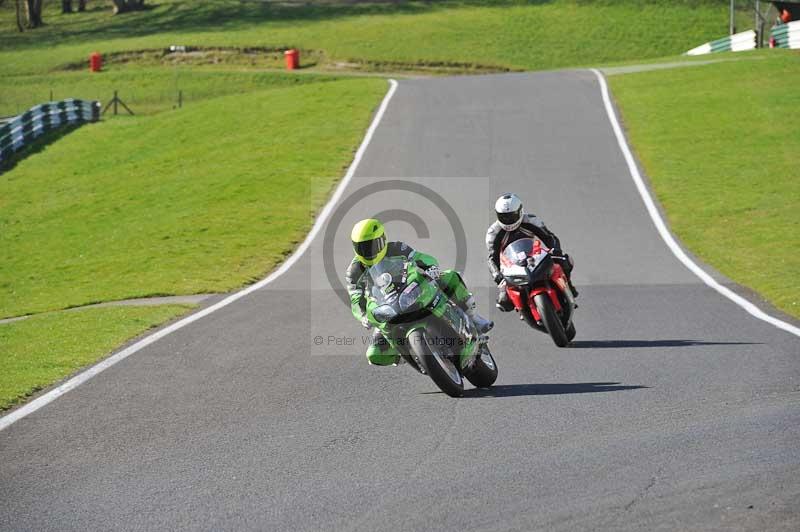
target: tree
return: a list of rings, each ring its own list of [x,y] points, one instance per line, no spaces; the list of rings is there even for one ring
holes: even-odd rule
[[[21,0],[15,0],[16,20],[16,24],[19,32],[23,32],[24,30],[22,10],[21,4]]]
[[[88,0],[78,0],[78,11],[80,12],[84,12],[86,8],[86,1]]]
[[[42,6],[43,0],[26,0],[26,11],[28,22],[27,27],[31,29],[37,28],[43,25],[42,16]]]
[[[19,31],[24,31],[24,29],[32,29],[37,28],[43,25],[42,16],[42,0],[16,0],[16,18]]]
[[[144,8],[145,0],[112,0],[114,7],[113,11],[114,15],[131,11],[140,10]]]

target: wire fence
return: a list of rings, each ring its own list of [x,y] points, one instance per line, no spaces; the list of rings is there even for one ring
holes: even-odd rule
[[[99,94],[95,91],[78,91],[89,99],[99,101],[103,107],[114,99],[115,94],[137,114],[147,115],[182,107],[185,104],[195,100],[194,94],[185,92],[181,89],[165,91],[155,91],[132,87],[122,87],[118,89],[107,90]],[[53,88],[27,94],[6,94],[0,97],[0,122],[22,114],[29,109],[42,102],[54,102],[75,94],[72,90],[66,91],[62,88]]]

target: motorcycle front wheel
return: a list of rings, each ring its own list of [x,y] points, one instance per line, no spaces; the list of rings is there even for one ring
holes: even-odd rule
[[[416,329],[408,337],[410,347],[419,363],[434,382],[443,392],[452,397],[462,397],[464,388],[463,379],[460,370],[448,356],[447,347],[433,337],[429,336],[424,329]]]
[[[566,333],[567,337],[570,342],[573,340],[576,335],[576,330],[575,326],[573,322],[570,322],[569,326],[566,329]]]
[[[534,296],[534,302],[541,317],[544,325],[555,344],[559,347],[565,347],[569,342],[564,326],[555,310],[548,294],[542,293]]]

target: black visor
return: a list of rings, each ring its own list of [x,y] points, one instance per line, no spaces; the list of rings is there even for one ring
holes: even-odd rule
[[[506,225],[512,225],[517,222],[520,218],[521,214],[521,209],[513,212],[507,213],[497,213],[497,218],[500,223]]]
[[[376,239],[362,242],[353,242],[356,254],[368,260],[370,260],[377,256],[380,251],[384,248],[386,240],[385,235],[384,235]]]

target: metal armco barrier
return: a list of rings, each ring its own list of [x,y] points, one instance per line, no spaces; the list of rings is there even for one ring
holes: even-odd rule
[[[709,42],[687,51],[684,55],[701,55],[711,53],[727,51],[739,51],[752,50],[756,48],[756,33],[752,29],[744,32],[739,33]]]
[[[800,20],[791,22],[774,26],[771,30],[771,45],[777,48],[781,48],[800,49]]]
[[[65,99],[65,100],[38,105],[0,125],[0,168],[12,154],[45,132],[69,124],[80,122],[93,122],[99,120],[100,114],[100,103],[96,101],[73,99]]]

